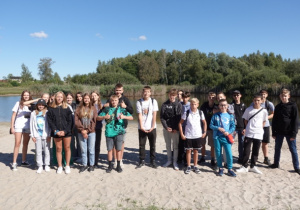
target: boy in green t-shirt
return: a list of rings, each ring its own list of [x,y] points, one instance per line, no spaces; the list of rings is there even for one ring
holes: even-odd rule
[[[107,148],[108,152],[108,158],[109,164],[108,168],[106,172],[109,173],[111,172],[113,167],[112,162],[112,158],[114,145],[117,151],[117,169],[116,167],[117,172],[121,173],[122,169],[120,165],[121,156],[121,152],[123,141],[124,135],[126,131],[124,125],[124,119],[129,120],[133,120],[133,119],[132,115],[123,108],[122,109],[119,105],[118,107],[119,100],[118,96],[114,95],[113,94],[110,98],[110,105],[109,107],[105,107],[98,117],[97,120],[101,120],[105,119],[106,123],[106,128],[105,132]]]

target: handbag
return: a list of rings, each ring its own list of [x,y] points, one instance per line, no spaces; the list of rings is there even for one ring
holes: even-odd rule
[[[14,122],[13,125],[14,125],[16,120],[19,109],[19,107],[18,107],[15,119],[14,118]],[[9,130],[9,134],[13,134],[11,130],[11,127]]]
[[[227,134],[229,135],[225,136],[227,141],[229,142],[227,143],[233,144],[234,143],[234,139],[232,135],[231,134]],[[221,127],[224,128],[221,118],[221,116],[219,115]]]

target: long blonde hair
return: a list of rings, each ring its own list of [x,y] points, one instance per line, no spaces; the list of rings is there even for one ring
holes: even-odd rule
[[[92,102],[91,95],[87,93],[84,93],[83,96],[83,98],[81,102],[80,103],[79,107],[76,109],[79,109],[79,116],[80,118],[87,117],[90,119],[91,117],[92,119],[92,105],[93,107]],[[90,99],[89,105],[87,106],[86,105],[84,102],[84,99],[87,95]],[[88,106],[88,110],[86,110],[86,106],[87,108]]]
[[[63,98],[62,104],[62,108],[66,109],[67,107],[68,109],[68,105],[66,101],[66,97],[64,93],[62,91],[58,91],[55,95],[54,98],[53,103],[52,101],[51,107],[54,108],[58,107],[57,101],[56,99],[58,94],[62,94]]]

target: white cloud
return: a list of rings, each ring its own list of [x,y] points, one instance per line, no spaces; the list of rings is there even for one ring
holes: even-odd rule
[[[142,35],[137,38],[131,38],[132,41],[143,41],[147,40],[147,37],[144,35]]]
[[[97,33],[96,36],[97,37],[102,39],[104,37],[99,33]]]
[[[140,35],[138,39],[143,41],[148,39],[147,38],[145,35],[142,35],[141,37]]]
[[[39,31],[41,32],[35,32],[30,34],[31,37],[38,38],[47,38],[48,37],[48,33],[47,35],[44,31]]]

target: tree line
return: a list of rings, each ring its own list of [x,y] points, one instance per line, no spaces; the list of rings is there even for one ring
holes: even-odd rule
[[[119,82],[126,84],[146,84],[151,85],[155,84],[166,85],[193,85],[201,87],[200,90],[216,90],[229,91],[235,89],[239,89],[246,93],[253,93],[262,88],[270,89],[274,93],[284,86],[299,91],[298,86],[300,82],[300,59],[283,59],[280,54],[276,55],[272,52],[266,53],[257,52],[239,57],[234,57],[230,56],[225,53],[203,53],[195,49],[188,50],[184,52],[174,50],[170,53],[163,49],[159,51],[154,50],[150,51],[148,50],[124,57],[120,58],[114,58],[108,61],[103,61],[99,60],[95,72],[84,74],[69,75],[63,79],[67,83],[91,85],[110,85]],[[62,81],[57,73],[53,73],[51,66],[54,62],[51,58],[43,58],[39,64],[39,70],[40,80],[45,83],[61,83]]]

